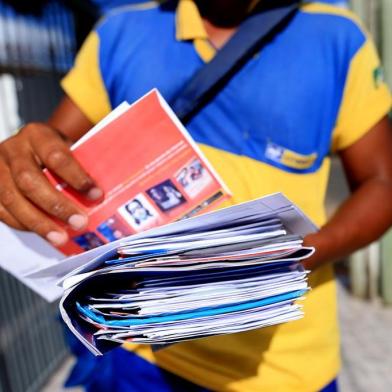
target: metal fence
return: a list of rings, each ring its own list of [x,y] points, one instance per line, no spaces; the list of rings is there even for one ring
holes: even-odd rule
[[[32,2],[34,14],[20,12],[5,1],[0,0],[0,137],[7,137],[22,124],[34,120],[45,120],[58,102],[61,95],[59,80],[71,65],[76,50],[76,46],[72,13],[57,1],[50,1],[40,9],[37,4],[42,2]],[[10,275],[0,269],[0,392],[29,392],[38,391],[47,378],[59,364],[67,353],[63,338],[62,329],[57,317],[57,304],[49,304]],[[13,2],[20,6],[24,2]]]

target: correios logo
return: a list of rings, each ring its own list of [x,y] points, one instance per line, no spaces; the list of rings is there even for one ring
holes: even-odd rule
[[[281,147],[273,143],[269,142],[268,143],[266,147],[265,154],[266,158],[276,162],[280,162],[284,153],[284,148]]]
[[[318,156],[317,152],[313,152],[309,154],[302,154],[288,149],[269,141],[266,146],[265,152],[265,156],[268,160],[279,163],[289,168],[292,168],[300,170],[310,168],[315,162]]]

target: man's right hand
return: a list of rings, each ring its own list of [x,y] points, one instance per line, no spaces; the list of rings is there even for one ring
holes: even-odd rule
[[[86,214],[82,211],[60,192],[53,187],[42,172],[42,168],[46,167],[63,179],[69,185],[90,200],[99,200],[103,194],[92,179],[81,167],[71,154],[68,141],[64,140],[60,133],[44,123],[31,123],[22,128],[15,136],[11,137],[0,144],[0,220],[8,225],[17,229],[32,231],[45,238],[55,245],[64,245],[68,239],[67,233],[44,213],[59,219],[77,231],[86,227],[88,220]]]

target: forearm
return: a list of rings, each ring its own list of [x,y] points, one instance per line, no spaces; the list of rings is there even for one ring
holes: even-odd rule
[[[62,100],[49,119],[48,118],[47,124],[58,131],[63,137],[71,142],[71,143],[76,141],[88,131],[93,125],[90,121],[71,99],[69,97],[65,96]]]
[[[358,249],[365,246],[380,237],[392,224],[392,186],[391,182],[383,179],[370,179],[361,185],[341,206],[335,214],[329,221],[318,233],[308,235],[305,239],[305,245],[316,246],[316,252],[310,259],[306,261],[305,266],[310,269],[314,269],[327,262],[331,262],[336,261]]]

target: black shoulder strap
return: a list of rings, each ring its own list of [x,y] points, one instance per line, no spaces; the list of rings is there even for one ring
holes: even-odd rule
[[[243,22],[237,31],[227,43],[220,49],[212,60],[196,72],[190,80],[184,87],[181,92],[170,104],[174,111],[184,124],[187,122],[198,112],[221,90],[237,71],[279,32],[285,28],[298,10],[299,0],[272,0],[270,1],[262,0],[259,7]]]

